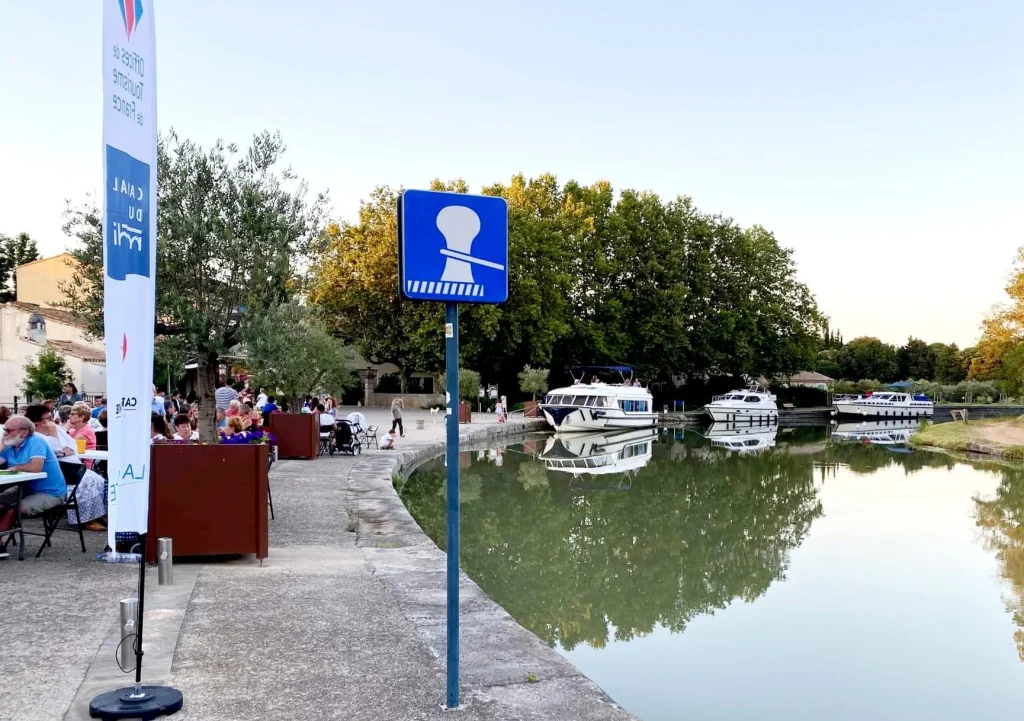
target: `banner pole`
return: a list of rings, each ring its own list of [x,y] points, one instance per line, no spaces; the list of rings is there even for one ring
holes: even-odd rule
[[[459,707],[459,557],[460,551],[459,448],[459,423],[460,417],[458,307],[457,302],[446,302],[446,309],[446,336],[446,382],[448,393],[446,458],[447,472],[447,708]]]

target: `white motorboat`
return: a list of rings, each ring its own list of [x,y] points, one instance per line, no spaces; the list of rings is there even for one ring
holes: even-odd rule
[[[774,447],[778,430],[778,425],[761,426],[753,425],[737,426],[731,423],[714,423],[704,431],[703,435],[711,442],[712,446],[742,454],[758,453]]]
[[[887,391],[873,393],[858,398],[835,400],[834,407],[838,415],[869,417],[896,418],[914,418],[932,416],[934,409],[934,404],[927,396],[901,392],[894,392]]]
[[[652,458],[654,441],[657,436],[657,428],[644,428],[640,429],[584,433],[556,434],[548,439],[539,457],[549,470],[575,475],[603,475],[637,470],[645,466]]]
[[[735,390],[725,394],[713,397],[711,402],[704,406],[702,410],[710,416],[715,423],[777,423],[778,419],[777,399],[775,395],[760,389],[756,382],[752,382],[748,388]]]
[[[833,442],[844,443],[850,443],[855,442],[886,446],[907,445],[914,433],[920,428],[921,420],[915,418],[874,421],[868,421],[856,423],[840,423],[836,425],[831,435]]]
[[[549,425],[559,432],[653,427],[657,422],[657,415],[654,410],[652,394],[632,380],[632,369],[625,366],[598,367],[590,366],[571,369],[574,385],[555,389],[549,392],[539,407]],[[590,383],[584,383],[585,375],[597,372],[613,372],[619,374],[621,383],[606,383],[599,380],[594,374]]]

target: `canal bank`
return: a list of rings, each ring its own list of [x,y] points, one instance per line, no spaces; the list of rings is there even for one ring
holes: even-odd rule
[[[480,709],[488,719],[548,719],[613,721],[637,718],[614,703],[611,698],[560,654],[514,620],[502,607],[488,597],[464,572],[460,578],[461,689],[467,710]],[[419,465],[442,454],[446,446],[439,433],[433,442],[409,444],[394,453],[366,453],[350,467],[342,489],[350,529],[375,578],[384,584],[419,641],[443,669],[446,652],[446,556],[411,517],[395,489]],[[460,443],[465,450],[492,447],[497,440],[547,428],[542,420],[525,420],[503,424],[470,425],[460,427]],[[443,685],[438,688],[439,699],[443,697]]]

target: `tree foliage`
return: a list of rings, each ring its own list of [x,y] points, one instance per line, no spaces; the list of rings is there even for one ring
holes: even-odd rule
[[[462,368],[459,369],[459,397],[464,400],[474,400],[478,398],[480,390],[482,386],[480,373],[476,371]],[[447,379],[446,375],[442,373],[439,377],[439,381],[438,386],[441,393],[447,392]]]
[[[330,334],[308,308],[292,303],[272,307],[245,324],[241,335],[246,351],[246,365],[251,371],[256,385],[280,393],[290,401],[292,407],[298,407],[300,397],[326,392],[335,395],[357,383],[352,371],[352,353],[336,338]]]
[[[58,399],[61,394],[64,386],[69,382],[73,382],[73,374],[67,366],[63,357],[53,349],[44,346],[34,361],[29,361],[24,367],[25,378],[21,388],[27,397],[37,401]]]
[[[896,351],[899,379],[931,379],[935,376],[936,364],[936,353],[930,346],[923,341],[911,336],[906,344]]]
[[[548,388],[548,381],[549,371],[539,368],[533,368],[527,365],[520,372],[518,377],[520,390],[523,392],[532,394],[534,401],[538,394],[542,394],[546,392]]]
[[[872,337],[860,337],[852,340],[838,352],[836,359],[840,377],[846,379],[875,379],[887,383],[899,379],[899,368],[896,349],[892,346]]]
[[[741,228],[729,219],[699,212],[688,197],[666,201],[654,194],[626,189],[617,198],[608,182],[585,186],[572,181],[561,186],[552,174],[529,179],[517,174],[509,183],[487,186],[482,192],[506,198],[509,206],[509,301],[501,306],[463,306],[460,331],[462,365],[479,369],[487,381],[512,388],[524,364],[561,370],[580,363],[629,363],[647,380],[667,380],[678,374],[732,373],[773,374],[805,369],[813,360],[821,330],[821,318],[809,290],[796,279],[792,257],[764,227]],[[396,190],[378,187],[361,207],[358,223],[331,227],[325,241],[327,250],[317,268],[310,298],[330,315],[338,333],[371,361],[396,363],[406,376],[412,369],[440,370],[443,357],[443,312],[440,304],[406,302],[399,297],[396,261]],[[465,182],[435,183],[433,188],[465,193]]]
[[[971,358],[968,373],[970,379],[998,381],[1008,392],[1019,393],[1024,389],[1024,305],[1024,247],[1020,247],[1017,252],[1011,276],[1005,288],[1009,302],[995,308],[983,322],[981,338]]]
[[[200,433],[205,439],[214,437],[214,388],[220,357],[240,342],[245,323],[297,294],[303,287],[310,254],[317,250],[327,198],[322,195],[307,203],[307,184],[297,181],[289,169],[279,168],[285,147],[279,135],[266,132],[256,135],[247,150],[218,141],[208,150],[171,132],[161,138],[158,145],[158,217],[157,224],[156,335],[179,338],[181,349],[199,364]],[[72,280],[63,287],[66,308],[89,320],[93,333],[102,335],[103,275],[100,215],[93,205],[68,209],[65,231],[79,241],[71,250],[80,266]]]
[[[0,303],[15,300],[17,291],[16,276],[16,268],[20,265],[39,259],[39,255],[36,243],[27,233],[21,233],[13,238],[0,234]]]

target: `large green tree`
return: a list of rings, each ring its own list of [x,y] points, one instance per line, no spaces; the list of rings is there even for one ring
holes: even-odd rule
[[[256,385],[283,394],[294,408],[300,407],[300,397],[324,392],[339,396],[342,390],[358,383],[352,372],[352,354],[338,339],[331,335],[309,308],[293,303],[287,303],[270,308],[244,325],[241,335],[244,344],[247,368],[251,371]]]
[[[896,350],[893,346],[886,344],[874,337],[860,337],[852,340],[838,353],[837,358],[841,377],[847,380],[872,379],[887,383],[897,380],[899,376],[899,367]]]
[[[924,341],[911,336],[906,344],[897,350],[898,373],[901,379],[917,379],[932,380],[935,374],[937,355],[935,351]]]
[[[772,375],[812,366],[823,326],[811,293],[796,278],[792,257],[765,228],[743,228],[728,219],[699,212],[688,197],[666,202],[654,194],[625,189],[617,197],[607,181],[588,186],[571,181],[561,186],[551,174],[529,179],[517,174],[509,183],[484,187],[484,194],[503,196],[509,203],[509,301],[498,307],[463,307],[461,364],[477,369],[503,389],[517,388],[517,374],[524,365],[553,368],[556,383],[567,365],[625,363],[635,366],[644,380],[668,380],[676,374],[741,373]],[[396,363],[403,371],[440,369],[443,357],[441,304],[408,303],[400,298],[397,287],[395,191],[379,187],[362,207],[358,223],[331,227],[326,252],[318,266],[311,299],[333,318],[340,335],[357,346],[367,360]],[[465,193],[465,182],[435,183],[433,188]]]
[[[956,384],[966,379],[969,361],[955,343],[953,344],[934,343],[929,346],[935,355],[935,364],[933,380],[943,384]]]
[[[25,376],[22,386],[22,390],[29,399],[38,402],[45,400],[55,400],[59,398],[65,385],[73,380],[73,374],[67,366],[63,357],[52,348],[43,348],[35,359],[27,363],[24,367]]]
[[[221,357],[240,342],[245,325],[302,290],[309,255],[318,250],[327,198],[321,195],[307,202],[307,186],[279,164],[286,149],[280,135],[267,132],[257,135],[246,150],[218,141],[208,150],[171,132],[161,137],[158,147],[158,211],[157,224],[156,335],[176,338],[180,351],[197,362],[201,437],[215,438],[214,390]],[[71,249],[80,266],[73,279],[63,287],[67,308],[89,320],[93,333],[102,335],[103,275],[100,218],[96,207],[69,208],[65,231],[79,241]]]
[[[17,285],[16,268],[20,265],[39,259],[39,255],[36,243],[27,233],[21,233],[13,238],[0,234],[0,302],[7,302],[16,298],[17,294]]]

